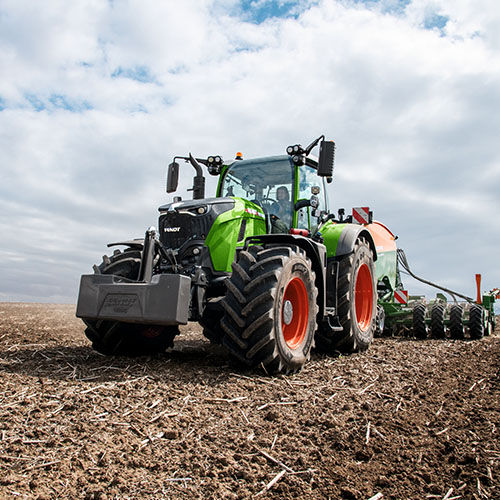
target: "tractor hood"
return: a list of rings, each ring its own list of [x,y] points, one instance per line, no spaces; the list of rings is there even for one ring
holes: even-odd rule
[[[232,209],[234,206],[234,199],[228,197],[218,198],[213,197],[199,200],[189,200],[169,203],[161,206],[158,209],[160,213],[171,212],[188,212],[193,214],[191,215],[197,215],[207,213],[210,209],[214,209],[219,213]],[[201,211],[197,209],[205,209],[205,212]],[[226,205],[225,207],[221,207],[220,205]]]
[[[159,221],[160,241],[169,248],[177,249],[190,242],[202,242],[207,236],[212,226],[219,215],[233,209],[235,205],[235,201],[230,198],[209,198],[205,199],[180,201],[167,204],[159,207],[160,214]]]

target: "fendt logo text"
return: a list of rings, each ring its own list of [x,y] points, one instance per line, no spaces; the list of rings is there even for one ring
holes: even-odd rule
[[[166,232],[178,232],[180,231],[180,227],[165,227],[164,230]]]

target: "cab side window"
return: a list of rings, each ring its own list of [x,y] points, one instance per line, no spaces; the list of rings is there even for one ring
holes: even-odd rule
[[[304,199],[309,200],[313,194],[311,190],[312,186],[323,186],[322,180],[318,177],[316,169],[309,166],[303,166],[299,168],[299,189],[298,200]],[[297,211],[297,227],[303,229],[307,229],[311,230],[318,222],[317,218],[312,215],[313,207],[303,207]],[[320,203],[316,213],[319,215],[320,211],[324,209],[324,195],[320,194],[318,197]]]

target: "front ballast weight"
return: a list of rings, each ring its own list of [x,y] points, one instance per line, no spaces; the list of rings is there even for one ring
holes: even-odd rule
[[[162,252],[168,257],[168,252],[161,247],[161,243],[156,238],[156,230],[151,226],[146,232],[140,251],[135,253],[141,257],[135,259],[134,266],[124,266],[130,259],[126,252],[114,254],[113,261],[107,258],[111,267],[92,275],[82,275],[81,280],[76,316],[93,322],[107,320],[148,325],[175,326],[188,323],[191,289],[191,278],[181,274],[153,274],[154,264]],[[112,271],[109,275],[106,270]]]

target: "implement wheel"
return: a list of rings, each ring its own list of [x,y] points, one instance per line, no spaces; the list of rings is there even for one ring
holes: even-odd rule
[[[469,311],[469,334],[471,339],[481,339],[484,335],[484,311],[481,305],[476,304],[472,304]]]
[[[90,320],[82,318],[87,326],[85,334],[92,343],[93,350],[105,355],[119,355],[136,356],[163,352],[169,347],[173,347],[173,339],[179,333],[178,326],[166,326],[135,324],[109,320]],[[112,274],[135,280],[138,276],[141,258],[141,251],[132,249],[127,249],[122,252],[117,249],[111,257],[103,256],[103,262],[98,266],[94,266],[95,274]]]
[[[456,339],[464,339],[464,332],[465,334],[463,317],[464,316],[463,307],[458,304],[452,304],[450,311],[450,334],[451,338]]]
[[[385,311],[383,307],[379,305],[377,305],[376,322],[376,324],[374,332],[374,337],[381,337],[384,335],[385,329]]]
[[[321,329],[317,333],[316,342],[319,349],[329,353],[341,352],[348,353],[366,350],[372,342],[376,326],[377,306],[377,298],[373,255],[368,243],[364,238],[359,238],[355,245],[354,252],[342,258],[339,264],[338,291],[338,314],[340,323],[343,328],[341,332],[331,332]]]
[[[446,329],[444,321],[445,319],[445,307],[441,302],[436,302],[433,306],[431,312],[431,329],[432,337],[438,339],[442,339],[446,338]]]
[[[414,305],[412,313],[413,313],[413,330],[414,336],[418,339],[426,339],[428,336],[428,329],[425,318],[426,314],[426,308],[425,304],[419,302]]]
[[[267,373],[292,372],[299,370],[309,358],[314,339],[318,309],[317,304],[317,290],[310,260],[299,247],[269,247],[251,246],[248,251],[241,251],[237,261],[232,265],[233,273],[227,283],[227,293],[222,302],[224,313],[221,323],[223,332],[222,343],[227,349],[231,358],[238,363],[250,367],[262,366]]]

